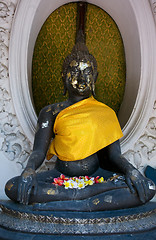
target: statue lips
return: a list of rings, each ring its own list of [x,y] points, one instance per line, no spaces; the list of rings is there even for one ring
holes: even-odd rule
[[[78,90],[81,92],[83,92],[88,86],[85,84],[79,84],[78,86]]]

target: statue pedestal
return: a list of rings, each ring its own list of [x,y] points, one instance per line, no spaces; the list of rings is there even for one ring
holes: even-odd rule
[[[134,240],[142,239],[145,237],[149,240],[156,239],[156,202],[151,202],[139,207],[112,211],[90,212],[54,211],[36,211],[33,206],[24,206],[20,204],[17,204],[11,201],[1,201],[0,204],[1,211],[0,212],[0,239],[6,239],[10,240],[14,239],[19,240],[24,239],[31,239],[35,240],[48,239],[58,239],[74,239],[85,239],[97,239],[109,239],[113,240],[122,239],[126,240],[130,238]]]

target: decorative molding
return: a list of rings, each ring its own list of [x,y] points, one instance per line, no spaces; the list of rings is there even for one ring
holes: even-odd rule
[[[141,135],[134,145],[132,145],[131,149],[130,149],[124,153],[124,156],[142,172],[147,165],[151,165],[154,167],[156,167],[155,159],[156,157],[156,100],[155,100],[152,113],[150,114],[148,123],[146,127]],[[156,0],[149,0],[149,1],[151,8],[152,13],[156,24]],[[155,77],[153,76],[154,81],[155,81]],[[156,95],[154,92],[154,96],[156,97]],[[156,26],[155,29],[156,31]],[[155,52],[156,54],[156,51],[154,51]]]
[[[69,234],[73,236],[94,236],[92,235],[99,236],[105,236],[109,234],[111,240],[111,234],[121,234],[128,233],[137,233],[145,231],[149,231],[155,228],[156,214],[156,210],[153,205],[148,205],[149,207],[140,206],[140,207],[128,209],[122,209],[119,211],[113,211],[113,214],[109,213],[109,211],[89,212],[71,212],[67,211],[63,212],[51,211],[36,211],[36,213],[30,204],[27,208],[20,209],[18,205],[16,207],[12,206],[8,206],[3,201],[0,205],[0,226],[11,231],[30,233],[44,234],[44,236],[51,235],[60,235],[64,236]]]
[[[0,2],[0,149],[8,159],[12,161],[16,161],[16,163],[20,164],[23,169],[26,161],[31,150],[31,146],[30,144],[22,132],[21,128],[18,122],[14,109],[12,101],[10,92],[9,75],[8,62],[9,64],[9,45],[10,33],[13,19],[18,0],[4,0]]]
[[[155,161],[156,151],[156,100],[153,107],[152,117],[149,120],[147,125],[144,131],[144,135],[143,133],[138,140],[134,145],[133,149],[129,149],[124,155],[131,163],[135,165],[136,168],[142,171],[143,171],[147,164],[152,164],[152,160],[153,161],[153,165],[155,164],[154,161]]]
[[[155,19],[155,23],[156,21],[156,0],[149,0],[149,2],[151,6],[152,12]]]

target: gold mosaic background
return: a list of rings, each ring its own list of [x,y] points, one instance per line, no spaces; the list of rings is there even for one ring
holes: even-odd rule
[[[70,53],[75,42],[76,24],[76,19],[77,3],[71,3],[62,6],[53,12],[44,23],[39,34],[35,45],[32,68],[32,85],[34,102],[37,114],[46,105],[65,100],[67,97],[63,97],[63,85],[61,75],[63,61],[68,54]],[[86,34],[86,44],[91,54],[93,54],[97,61],[98,65],[98,71],[99,73],[96,85],[96,99],[108,105],[117,112],[118,112],[123,97],[125,85],[125,77],[126,73],[124,49],[120,33],[113,19],[103,10],[89,3],[87,11]]]

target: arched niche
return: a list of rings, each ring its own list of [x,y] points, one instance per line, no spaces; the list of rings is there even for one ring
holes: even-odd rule
[[[106,11],[114,20],[118,26],[122,36],[125,49],[126,59],[126,66],[127,72],[125,93],[123,102],[119,112],[119,119],[123,130],[124,136],[121,142],[122,150],[123,152],[127,151],[130,147],[138,138],[147,124],[149,116],[151,112],[155,96],[154,86],[156,85],[154,81],[156,75],[156,71],[154,65],[154,61],[156,61],[156,55],[153,53],[156,51],[155,40],[155,27],[149,3],[147,0],[115,0],[91,0],[87,2],[97,5]],[[20,0],[16,12],[12,28],[10,43],[9,69],[11,93],[16,113],[21,126],[25,134],[32,143],[33,141],[37,119],[33,104],[31,84],[31,73],[33,50],[37,36],[46,18],[56,9],[62,5],[72,1],[66,0],[46,0],[46,2],[41,0]],[[76,0],[71,2],[77,2]]]

